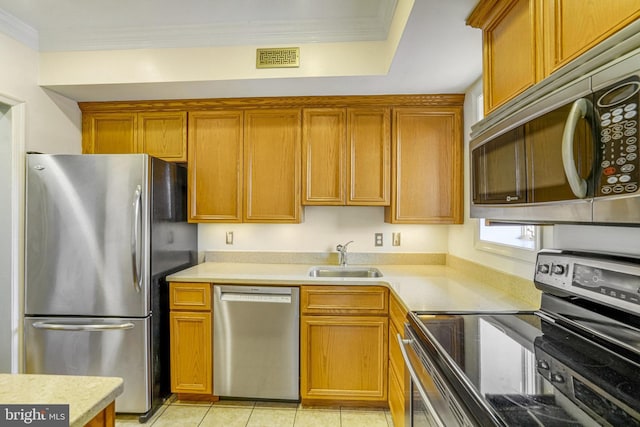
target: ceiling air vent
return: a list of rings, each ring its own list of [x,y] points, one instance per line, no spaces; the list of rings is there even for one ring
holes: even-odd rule
[[[292,68],[299,67],[299,62],[300,56],[299,47],[290,47],[286,48],[267,48],[257,49],[256,54],[256,68],[260,69],[263,68]]]

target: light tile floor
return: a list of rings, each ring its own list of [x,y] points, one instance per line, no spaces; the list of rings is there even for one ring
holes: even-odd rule
[[[155,427],[394,427],[388,410],[372,408],[333,407],[325,408],[302,408],[299,404],[293,403],[255,401],[236,401],[224,400],[214,403],[202,402],[180,401],[171,397],[144,426]],[[116,419],[116,427],[135,426],[140,426],[136,416],[118,415]]]

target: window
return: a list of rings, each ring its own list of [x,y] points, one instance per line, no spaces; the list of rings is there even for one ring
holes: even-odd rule
[[[478,222],[478,228],[475,241],[475,248],[511,257],[534,261],[536,253],[541,247],[540,231],[539,227],[530,225],[488,225],[486,220],[480,219]],[[483,94],[476,97],[476,118],[479,122],[483,117]]]

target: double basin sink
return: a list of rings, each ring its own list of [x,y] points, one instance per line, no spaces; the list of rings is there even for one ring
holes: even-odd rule
[[[312,267],[309,271],[309,277],[328,278],[340,278],[344,277],[351,278],[376,278],[384,276],[377,268],[371,267],[345,267],[319,266],[317,267]]]

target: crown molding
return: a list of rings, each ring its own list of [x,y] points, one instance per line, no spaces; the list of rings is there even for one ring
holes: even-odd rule
[[[22,43],[35,50],[39,50],[38,34],[37,30],[10,14],[1,9],[0,10],[0,31],[10,37]]]

